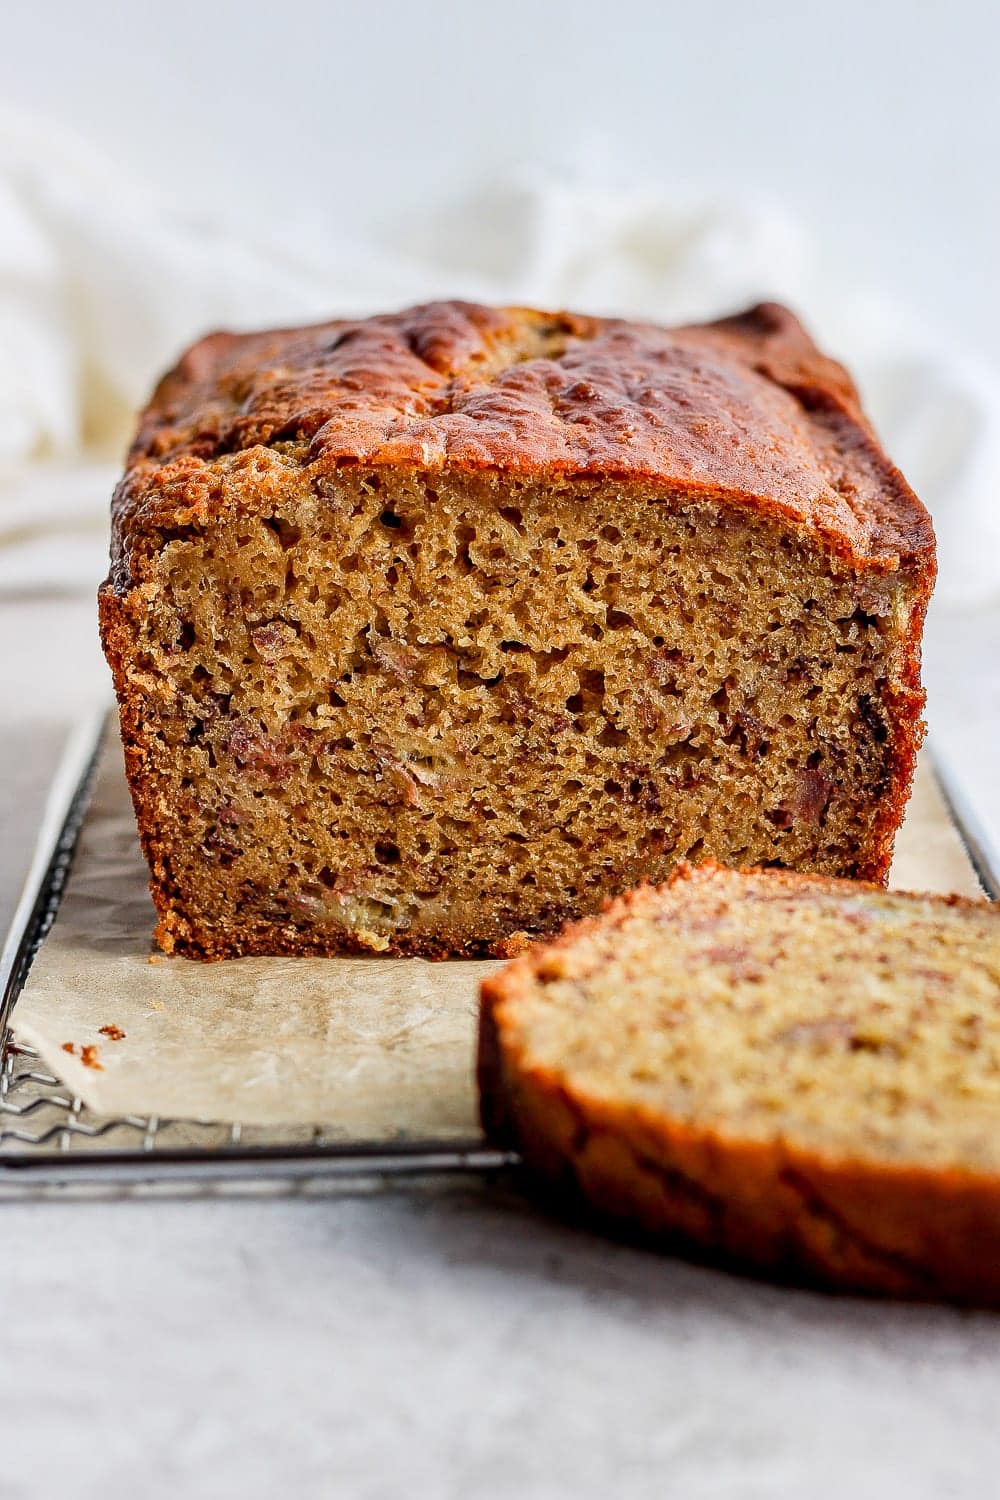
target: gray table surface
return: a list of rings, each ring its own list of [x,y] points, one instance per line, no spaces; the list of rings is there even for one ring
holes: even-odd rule
[[[0,1204],[0,1497],[19,1497],[314,1496],[387,1497],[730,1497],[985,1497],[995,1494],[1000,1463],[1000,1319],[988,1314],[872,1303],[780,1290],[591,1237],[542,1216],[512,1194],[465,1185],[350,1198],[14,1203]],[[106,688],[89,601],[28,599],[0,604],[6,713],[0,737],[0,917],[10,912],[47,782],[70,719]],[[1000,614],[935,618],[926,651],[933,726],[983,817],[1000,829],[1000,797],[992,768],[1000,714]]]

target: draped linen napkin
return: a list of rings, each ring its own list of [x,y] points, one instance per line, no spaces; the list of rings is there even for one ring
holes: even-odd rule
[[[346,222],[340,231],[304,220],[252,236],[225,217],[193,219],[73,136],[12,114],[0,115],[0,591],[93,587],[105,571],[108,498],[135,408],[186,343],[213,327],[245,328],[359,314],[446,295],[563,306],[669,322],[717,315],[769,296],[788,302],[804,316],[824,345],[851,364],[890,452],[934,513],[940,543],[940,601],[966,604],[988,601],[1000,593],[1000,372],[962,351],[942,346],[911,312],[831,271],[795,220],[773,203],[752,198],[696,198],[661,184],[624,186],[595,147],[571,168],[536,166],[424,207],[418,216],[377,233]]]

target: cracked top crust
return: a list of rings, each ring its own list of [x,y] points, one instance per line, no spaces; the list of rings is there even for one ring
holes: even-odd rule
[[[345,463],[433,472],[498,470],[530,483],[583,476],[644,482],[654,493],[695,495],[783,515],[823,535],[835,550],[859,565],[888,570],[933,559],[933,531],[925,509],[880,449],[847,371],[821,354],[791,312],[771,303],[719,321],[669,330],[621,320],[447,301],[368,319],[254,334],[213,333],[193,346],[159,385],[143,416],[114,502],[117,587],[127,586],[128,536],[204,521],[241,486],[251,499],[257,477],[312,484]]]

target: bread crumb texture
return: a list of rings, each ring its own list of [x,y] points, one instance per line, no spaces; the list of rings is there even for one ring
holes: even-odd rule
[[[1000,1293],[1000,911],[986,903],[888,893],[867,885],[770,871],[734,872],[711,866],[680,869],[665,888],[640,890],[509,966],[484,988],[480,1068],[484,1119],[492,1136],[517,1145],[534,1166],[581,1191],[597,1206],[666,1236],[676,1235],[756,1263],[860,1288],[995,1302]]]
[[[908,789],[920,730],[919,636],[933,573],[933,540],[925,512],[878,450],[845,372],[820,356],[790,315],[770,306],[718,324],[681,330],[447,303],[361,323],[204,341],[164,380],[144,418],[115,502],[113,573],[101,593],[102,631],[119,698],[128,772],[160,917],[160,945],[196,956],[353,951],[472,955],[505,952],[643,880],[662,881],[679,859],[705,857],[883,879]]]

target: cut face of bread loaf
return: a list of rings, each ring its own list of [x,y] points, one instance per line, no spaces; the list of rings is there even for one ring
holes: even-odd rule
[[[480,1082],[484,1125],[492,1141],[519,1148],[528,1164],[609,1214],[665,1239],[687,1242],[767,1270],[862,1290],[1000,1304],[1000,911],[986,903],[888,893],[871,885],[772,871],[733,872],[712,865],[679,869],[663,889],[643,888],[517,959],[482,988]]]
[[[770,306],[715,324],[671,331],[621,322],[447,303],[357,323],[202,341],[162,383],[144,417],[114,504],[113,571],[100,596],[103,639],[119,695],[126,762],[165,947],[198,956],[367,950],[436,955],[501,953],[514,933],[547,933],[642,879],[662,880],[679,858],[704,856],[882,879],[906,799],[920,727],[919,638],[934,568],[929,518],[875,443],[847,375],[819,354],[790,314]]]

